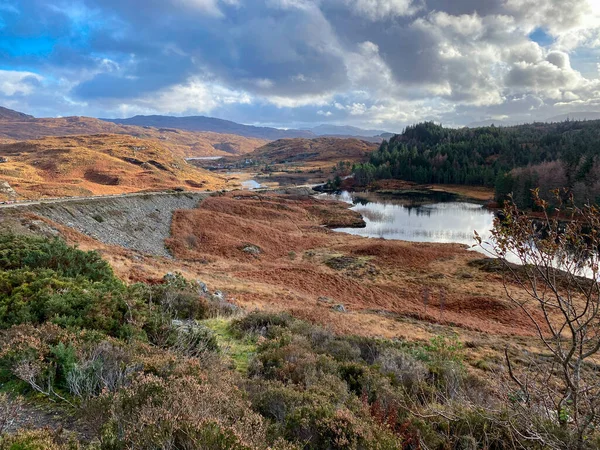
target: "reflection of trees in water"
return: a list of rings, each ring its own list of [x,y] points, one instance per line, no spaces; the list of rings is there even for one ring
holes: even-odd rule
[[[394,223],[395,219],[394,214],[388,214],[382,211],[373,210],[368,208],[358,208],[354,210],[361,214],[365,218],[371,221],[379,223]]]
[[[402,229],[394,227],[386,227],[378,229],[378,234],[383,237],[390,236],[400,236],[426,238],[428,240],[441,239],[448,242],[456,242],[461,243],[468,242],[472,244],[474,243],[473,234],[472,232],[452,230],[437,230],[415,229]],[[362,233],[366,235],[371,233]]]
[[[364,206],[370,203],[371,203],[368,199],[361,197],[354,196],[352,199],[353,204],[356,205],[358,204]]]
[[[432,213],[438,212],[435,208],[427,207],[422,205],[416,206],[412,206],[408,205],[410,206],[404,206],[403,208],[407,210],[409,215],[409,216],[413,213],[417,216],[423,216],[428,217],[432,215]]]

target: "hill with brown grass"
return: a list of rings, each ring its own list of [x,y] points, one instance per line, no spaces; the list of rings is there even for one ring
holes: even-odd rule
[[[48,137],[37,140],[23,141],[0,145],[0,173],[0,182],[8,182],[19,198],[28,199],[51,197],[100,195],[182,188],[189,190],[217,189],[224,186],[224,179],[190,165],[182,158],[173,153],[163,142],[124,135],[108,134],[82,136]]]
[[[306,163],[335,163],[339,161],[349,161],[356,162],[365,160],[368,154],[377,148],[377,144],[353,138],[348,139],[328,137],[309,139],[298,138],[292,139],[281,139],[267,144],[244,156],[267,164]]]
[[[218,156],[238,155],[250,152],[268,142],[264,139],[250,138],[236,135],[210,132],[197,132],[187,131],[170,128],[159,128],[121,125],[87,117],[37,118],[4,108],[0,112],[0,142],[7,139],[16,140],[24,140],[37,139],[49,136],[89,135],[94,134],[123,134],[146,139],[154,139],[162,141],[171,151],[181,157]]]

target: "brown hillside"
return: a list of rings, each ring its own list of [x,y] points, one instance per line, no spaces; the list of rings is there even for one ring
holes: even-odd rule
[[[272,164],[317,162],[322,163],[334,163],[340,161],[363,161],[368,154],[378,148],[377,144],[368,142],[353,138],[346,139],[327,137],[311,139],[298,138],[294,139],[282,139],[267,144],[244,156],[263,162]]]
[[[144,139],[123,135],[100,134],[94,135],[63,137],[47,137],[39,140],[25,141],[0,145],[0,156],[7,161],[0,163],[0,182],[5,181],[16,191],[20,198],[28,199],[48,197],[78,196],[126,193],[149,190],[160,190],[181,187],[187,190],[212,190],[224,186],[224,180],[208,172],[194,167],[181,158],[175,155],[160,141]]]
[[[161,141],[176,154],[181,157],[216,156],[238,155],[250,152],[266,143],[265,140],[234,135],[209,132],[194,132],[172,129],[120,125],[93,118],[85,117],[43,118],[38,119],[30,116],[21,117],[13,114],[9,117],[0,116],[0,140],[6,139],[23,140],[37,139],[49,136],[85,135],[98,134],[124,134],[146,139],[155,139]]]

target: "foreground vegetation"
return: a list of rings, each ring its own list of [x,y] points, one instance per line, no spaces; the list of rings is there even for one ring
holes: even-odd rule
[[[490,382],[472,375],[464,362],[465,349],[455,336],[439,336],[424,344],[340,335],[281,313],[259,312],[243,313],[220,293],[211,294],[202,282],[185,280],[178,274],[167,274],[162,285],[123,284],[97,253],[80,251],[60,241],[2,234],[0,244],[0,449],[57,449],[86,448],[113,449],[290,449],[547,448],[549,443],[558,448],[596,448],[599,443],[594,429],[587,429],[583,442],[569,426],[569,421],[558,421],[538,407],[527,409],[528,421],[523,420],[520,389],[500,389],[503,378],[500,373]],[[59,414],[73,418],[72,433],[19,427],[20,411],[31,412],[32,405],[47,405]]]
[[[534,207],[529,191],[538,186],[546,200],[552,200],[552,196],[545,194],[556,188],[568,188],[574,195],[577,202],[581,204],[589,200],[595,202],[600,199],[600,162],[597,157],[597,143],[600,138],[600,121],[588,121],[578,122],[569,121],[561,123],[545,124],[540,123],[508,127],[491,127],[451,129],[429,122],[407,127],[403,133],[383,142],[378,150],[371,154],[369,162],[354,166],[356,182],[360,185],[366,185],[377,179],[393,178],[422,183],[459,184],[495,187],[497,200],[503,201],[510,192],[520,207]]]

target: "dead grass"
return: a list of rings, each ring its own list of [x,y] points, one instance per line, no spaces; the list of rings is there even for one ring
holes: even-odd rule
[[[87,117],[65,117],[63,118],[34,118],[23,120],[0,120],[0,144],[4,140],[24,140],[37,139],[49,136],[59,136],[105,134],[114,134],[129,135],[137,138],[158,140],[175,154],[180,157],[237,155],[250,152],[267,143],[266,140],[246,137],[230,134],[225,134],[210,132],[194,132],[174,129],[121,125]]]
[[[8,162],[0,164],[0,179],[8,181],[21,198],[30,199],[49,197],[100,195],[126,193],[148,190],[160,190],[178,188],[189,190],[219,189],[225,186],[225,180],[206,171],[189,165],[158,141],[144,140],[122,135],[88,135],[90,136],[48,137],[43,139],[0,145],[0,155],[7,158]]]

